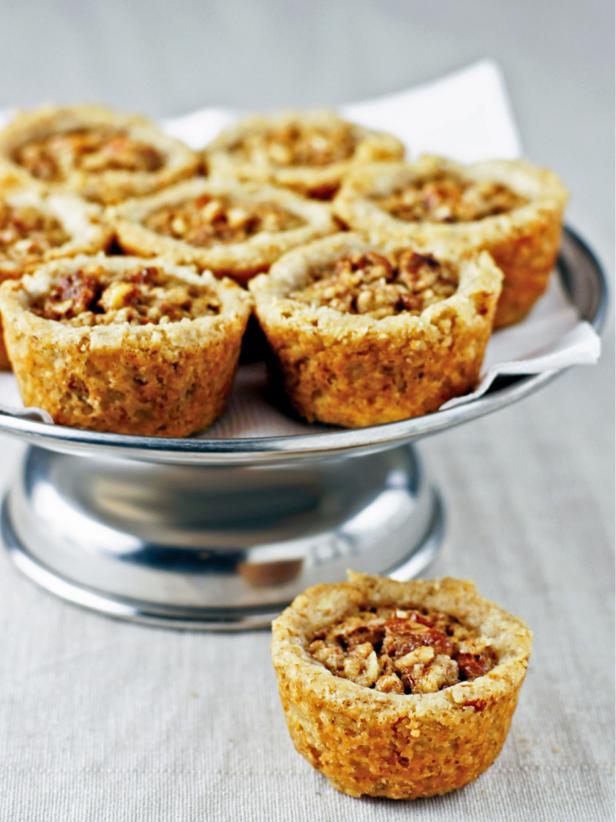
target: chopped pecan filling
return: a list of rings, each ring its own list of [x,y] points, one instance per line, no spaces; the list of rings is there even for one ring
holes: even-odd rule
[[[172,205],[163,206],[152,213],[144,220],[144,225],[157,233],[181,240],[193,246],[205,247],[215,243],[235,243],[242,242],[261,232],[281,232],[297,228],[304,225],[304,220],[273,202],[236,202],[230,197],[204,194],[196,198]]]
[[[404,250],[396,255],[393,260],[375,252],[347,254],[331,265],[311,272],[312,282],[305,287],[290,294],[291,298],[315,307],[326,306],[345,313],[369,315],[378,319],[404,312],[418,314],[430,305],[449,297],[456,291],[458,280],[452,267],[429,256],[416,253],[411,250]]]
[[[102,267],[96,269],[80,270],[64,275],[56,281],[47,295],[38,298],[31,303],[31,310],[39,316],[76,326],[110,325],[115,323],[148,324],[165,324],[185,319],[220,313],[221,305],[216,295],[206,290],[167,276],[161,269],[151,266],[136,269],[131,272],[111,272]]]
[[[453,176],[442,175],[405,186],[387,195],[372,198],[380,207],[398,219],[411,222],[422,221],[440,223],[472,222],[493,216],[506,213],[527,203],[527,199],[519,195],[503,184],[495,182],[469,181]]]
[[[411,605],[401,608],[381,606],[357,611],[314,635],[308,647],[309,653],[332,673],[361,685],[386,693],[408,694],[413,693],[433,693],[462,681],[471,680],[488,673],[497,664],[497,658],[488,641],[480,636],[479,632],[449,615],[421,607]]]
[[[63,226],[56,218],[39,210],[32,206],[13,206],[5,202],[0,204],[0,260],[7,260],[24,264],[38,261],[48,249],[59,247],[68,242],[70,238]]]
[[[161,169],[164,164],[164,156],[153,146],[145,142],[134,139],[124,130],[101,128],[83,128],[51,134],[24,144],[15,151],[14,160],[36,178],[50,182],[61,182],[75,169],[94,174],[110,171],[147,172],[155,172]]]
[[[352,124],[341,122],[326,127],[296,122],[283,125],[242,137],[230,149],[232,153],[240,154],[248,162],[284,167],[299,166],[321,167],[346,160],[353,155],[356,147],[355,133]]]

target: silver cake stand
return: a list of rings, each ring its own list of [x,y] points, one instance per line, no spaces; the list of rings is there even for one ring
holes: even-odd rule
[[[348,568],[406,579],[421,572],[435,556],[444,533],[444,512],[440,496],[425,474],[414,441],[499,410],[540,389],[556,376],[556,372],[524,377],[499,378],[487,394],[474,402],[415,419],[357,430],[339,430],[295,436],[227,440],[152,438],[94,433],[0,413],[0,431],[23,439],[30,445],[2,507],[2,529],[5,545],[15,565],[36,583],[66,600],[108,615],[159,626],[196,629],[238,629],[263,626],[300,591],[314,583],[340,579]],[[558,268],[564,287],[583,318],[600,330],[606,310],[607,296],[605,277],[593,253],[573,231],[566,230]]]

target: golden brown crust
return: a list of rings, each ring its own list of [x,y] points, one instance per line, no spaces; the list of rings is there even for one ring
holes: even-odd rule
[[[5,327],[5,339],[24,404],[46,409],[57,423],[103,431],[154,436],[186,436],[209,425],[222,412],[231,387],[239,355],[241,340],[250,311],[249,296],[229,280],[220,281],[206,273],[198,277],[192,269],[176,267],[163,260],[148,261],[148,266],[157,266],[169,280],[169,286],[188,284],[193,292],[213,294],[220,305],[218,313],[175,321],[140,324],[139,320],[113,322],[107,325],[83,326],[46,318],[44,307],[38,314],[31,310],[65,278],[78,275],[96,278],[100,267],[112,272],[122,282],[144,264],[140,258],[81,257],[49,263],[22,280],[5,283],[0,290],[0,309]]]
[[[563,213],[568,195],[555,174],[522,161],[491,161],[464,166],[442,158],[424,156],[415,163],[376,164],[355,170],[346,179],[333,205],[335,213],[348,225],[371,236],[405,239],[438,252],[454,248],[487,250],[504,273],[503,289],[494,321],[495,327],[505,326],[522,320],[546,288],[559,248]],[[512,210],[470,222],[409,221],[397,218],[381,208],[377,200],[406,185],[437,177],[441,175],[474,182],[494,182],[502,184],[527,202]]]
[[[119,135],[134,147],[152,157],[156,162],[132,169],[126,166],[118,151],[106,151],[110,158],[109,163],[95,169],[72,164],[69,157],[60,163],[59,173],[51,166],[49,174],[37,173],[40,180],[50,187],[72,191],[88,199],[107,204],[151,193],[197,172],[199,162],[197,156],[181,142],[167,135],[147,119],[139,115],[120,113],[101,106],[89,105],[77,105],[61,108],[50,106],[18,114],[10,124],[0,132],[0,164],[4,173],[11,173],[29,181],[34,178],[25,165],[24,147],[52,136],[91,130],[97,132]]]
[[[1,317],[0,319],[0,371],[7,370],[11,370],[11,364],[5,342],[2,328]]]
[[[206,169],[211,176],[233,177],[241,180],[277,184],[310,196],[327,199],[335,192],[345,174],[359,164],[383,160],[400,160],[404,155],[404,147],[396,138],[389,134],[368,129],[345,121],[331,111],[290,111],[268,116],[264,115],[248,118],[222,132],[205,150]]]
[[[234,180],[217,180],[195,179],[177,185],[154,196],[126,203],[109,211],[109,219],[116,232],[120,244],[126,252],[143,256],[162,255],[179,263],[189,263],[220,275],[227,275],[243,284],[254,274],[265,270],[285,252],[318,237],[330,234],[337,229],[328,206],[307,200],[286,190],[263,185],[244,185]],[[224,199],[241,210],[270,203],[299,220],[300,224],[283,231],[261,230],[237,242],[216,242],[216,238],[204,245],[195,245],[177,237],[161,234],[144,224],[161,209],[201,198]]]
[[[105,249],[111,240],[111,231],[100,223],[101,211],[96,205],[85,202],[78,197],[69,193],[48,193],[40,186],[22,183],[11,177],[2,179],[0,187],[0,284],[8,279],[16,279],[30,272],[38,265],[56,259],[84,254],[92,254]],[[39,218],[56,226],[54,242],[45,243],[45,224],[36,236],[27,228]],[[10,369],[10,363],[4,342],[0,320],[0,370]]]
[[[353,796],[367,795],[403,799],[431,796],[457,789],[475,779],[493,763],[505,740],[527,667],[533,637],[524,623],[478,595],[472,583],[446,578],[432,581],[414,580],[407,583],[352,573],[347,583],[316,586],[299,595],[273,624],[272,657],[290,735],[297,750],[339,790]],[[311,636],[357,607],[404,604],[411,602],[452,615],[479,630],[488,639],[499,661],[486,675],[427,694],[383,693],[332,674],[307,651]]]
[[[291,252],[274,265],[268,274],[254,279],[249,287],[255,298],[257,318],[268,340],[285,391],[296,410],[307,419],[349,427],[358,427],[398,420],[434,411],[446,400],[464,393],[476,384],[490,332],[502,276],[487,253],[470,259],[442,258],[457,268],[459,278],[458,287],[452,296],[428,306],[418,316],[406,311],[380,320],[370,316],[342,313],[326,306],[314,307],[290,298],[292,292],[308,283],[311,270],[350,252],[374,251],[388,253],[397,247],[369,244],[356,234],[341,233]]]

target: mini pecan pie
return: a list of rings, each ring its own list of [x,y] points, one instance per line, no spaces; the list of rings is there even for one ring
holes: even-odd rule
[[[472,583],[448,578],[433,581],[419,580],[404,583],[350,572],[348,583],[312,587],[294,601],[273,624],[272,656],[288,728],[296,749],[340,791],[355,796],[365,795],[409,799],[445,793],[473,781],[493,763],[505,740],[527,667],[532,635],[524,623],[478,595]]]
[[[288,253],[267,274],[254,279],[249,286],[255,297],[257,318],[271,346],[273,372],[298,413],[308,419],[352,428],[393,421],[432,412],[447,400],[471,389],[477,381],[503,276],[487,253],[466,259],[419,253],[407,245],[378,245],[367,242],[355,234],[341,233]]]
[[[522,320],[545,290],[557,256],[567,195],[558,178],[552,173],[521,161],[491,161],[464,166],[439,158],[425,156],[415,163],[374,164],[355,171],[347,177],[334,205],[335,213],[351,228],[377,236],[410,240],[436,250],[453,247],[488,250],[504,274],[503,289],[495,317],[495,328]]]
[[[121,205],[109,212],[121,246],[128,252],[145,256],[160,254],[178,262],[189,263],[244,282],[256,273],[265,270],[286,251],[317,237],[332,233],[336,227],[327,205],[310,201],[283,189],[267,186],[244,185],[233,180],[215,181],[196,179],[184,182],[153,196]]]
[[[119,113],[99,106],[74,106],[63,108],[47,107],[18,115],[0,134],[0,162],[11,171],[49,186],[71,190],[91,200],[107,204],[153,192],[194,173],[198,166],[198,158],[186,145],[162,132],[150,121],[140,116]]]
[[[350,169],[361,163],[380,160],[398,160],[404,156],[404,146],[392,135],[367,129],[339,118],[336,114],[325,111],[289,112],[275,115],[251,117],[224,131],[206,148],[205,161],[210,175],[232,176],[245,181],[272,182],[318,198],[328,198],[336,191],[344,174]]]
[[[48,194],[38,187],[5,181],[0,187],[0,283],[7,279],[19,278],[40,264],[53,259],[73,256],[80,253],[93,253],[105,248],[110,238],[110,232],[97,221],[100,215],[99,209],[93,204],[88,204],[71,194]],[[3,340],[2,329],[0,324],[0,370],[10,366]]]
[[[245,292],[229,280],[218,280],[208,273],[198,276],[193,269],[174,266],[164,260],[98,256],[56,261],[43,266],[21,280],[6,282],[0,289],[0,310],[4,324],[6,342],[24,404],[46,409],[57,423],[102,431],[155,436],[186,436],[210,424],[223,411],[233,380],[243,334],[250,311],[250,299]]]

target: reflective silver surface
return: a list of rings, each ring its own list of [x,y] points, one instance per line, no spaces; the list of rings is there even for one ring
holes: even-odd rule
[[[5,500],[2,515],[3,538],[16,565],[34,581],[67,600],[113,616],[173,627],[230,629],[263,626],[300,591],[313,583],[341,579],[347,568],[407,578],[422,571],[432,559],[443,537],[443,513],[438,496],[427,482],[410,441],[495,411],[537,390],[556,375],[550,374],[499,380],[485,396],[466,405],[403,422],[357,430],[248,440],[158,439],[86,432],[0,413],[0,430],[14,434],[33,444]],[[568,230],[559,263],[559,275],[581,315],[600,330],[607,307],[606,284],[600,266],[582,240]]]
[[[65,453],[133,458],[152,462],[209,465],[261,465],[284,461],[347,453],[364,453],[401,444],[483,416],[518,401],[542,387],[556,375],[552,372],[527,377],[499,378],[487,394],[468,404],[400,422],[354,430],[333,429],[327,433],[312,434],[306,425],[306,435],[252,439],[240,438],[225,440],[157,438],[107,434],[57,426],[0,413],[0,431],[11,433],[33,444]],[[562,281],[581,315],[597,328],[601,328],[607,308],[607,291],[605,278],[598,262],[589,248],[570,228],[564,234],[558,269]]]
[[[443,535],[443,515],[438,497],[428,484],[412,445],[372,455],[326,461],[306,461],[297,466],[242,469],[234,467],[160,466],[132,461],[83,459],[32,447],[26,457],[22,471],[5,500],[2,518],[4,540],[17,566],[37,583],[67,600],[111,615],[160,625],[195,628],[243,628],[264,625],[292,598],[311,583],[343,579],[346,568],[407,578],[422,571],[433,557]]]

